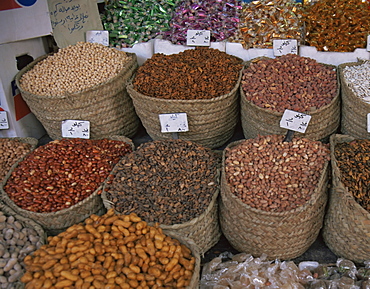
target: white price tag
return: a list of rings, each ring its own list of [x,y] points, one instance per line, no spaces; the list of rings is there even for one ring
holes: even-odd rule
[[[79,120],[66,120],[62,121],[62,136],[66,138],[80,138],[89,139],[90,137],[90,123],[89,121]]]
[[[86,42],[94,43],[98,43],[107,46],[109,45],[109,32],[107,31],[92,30],[86,32]]]
[[[369,132],[370,134],[370,113],[368,113],[367,116],[367,132]]]
[[[7,116],[7,112],[5,111],[0,111],[0,129],[9,129],[9,124]]]
[[[291,110],[286,109],[280,121],[280,127],[286,129],[303,133],[305,133],[307,127],[310,121],[311,117],[310,115],[305,114]]]
[[[187,30],[187,45],[190,46],[210,46],[210,37],[211,39],[210,31],[208,30]]]
[[[279,56],[287,54],[297,54],[298,52],[298,44],[296,39],[274,39],[273,42],[273,50],[274,56]]]
[[[369,53],[370,49],[370,35],[368,35],[367,38],[367,44],[366,49]]]
[[[185,132],[189,130],[188,127],[187,114],[185,113],[173,113],[171,114],[160,114],[159,117],[160,122],[161,126],[161,131],[162,133],[177,132]]]

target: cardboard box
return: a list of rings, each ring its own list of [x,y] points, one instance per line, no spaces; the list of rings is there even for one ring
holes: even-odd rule
[[[27,55],[35,59],[47,53],[45,47],[43,38],[34,38],[31,39],[8,43],[4,44],[0,44],[0,108],[8,113],[7,114],[9,129],[0,129],[0,137],[33,137],[38,139],[47,133],[46,132],[42,125],[36,118],[22,98],[15,84],[15,77],[18,72],[17,63],[17,57]]]

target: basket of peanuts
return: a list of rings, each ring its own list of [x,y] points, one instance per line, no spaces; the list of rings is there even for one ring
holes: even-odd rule
[[[90,139],[97,139],[106,137],[110,135],[123,135],[131,138],[136,132],[139,125],[139,120],[134,109],[132,101],[126,90],[126,82],[138,67],[136,54],[128,53],[96,43],[79,42],[74,45],[70,45],[53,54],[41,56],[19,71],[15,79],[22,96],[32,112],[44,127],[51,139],[61,139],[63,134],[61,128],[62,122],[66,120],[78,120],[89,121]]]
[[[26,271],[21,280],[27,288],[144,288],[198,288],[200,269],[200,256],[194,243],[190,240],[162,230],[158,225],[150,226],[134,213],[127,215],[116,214],[112,208],[103,216],[92,215],[83,222],[70,227],[65,231],[55,236],[48,237],[48,244],[44,245],[32,255],[25,257]]]

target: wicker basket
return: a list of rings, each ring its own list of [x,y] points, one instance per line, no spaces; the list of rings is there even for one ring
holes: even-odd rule
[[[266,254],[269,259],[279,259],[286,260],[295,258],[303,254],[313,243],[316,239],[323,224],[324,212],[327,200],[328,168],[329,162],[327,162],[321,174],[319,182],[309,201],[303,205],[292,210],[284,212],[270,212],[253,208],[243,202],[231,192],[230,186],[227,182],[225,174],[225,152],[224,150],[223,161],[223,166],[221,180],[220,221],[222,231],[225,236],[233,247],[239,251],[251,254],[256,257]],[[244,140],[231,143],[226,147],[229,148],[237,145]]]
[[[188,122],[189,131],[179,133],[178,137],[185,140],[189,140],[207,147],[214,148],[220,147],[224,144],[232,137],[239,118],[239,87],[241,79],[241,71],[235,87],[227,94],[210,99],[192,100],[184,100],[162,99],[144,95],[135,90],[132,83],[133,78],[127,85],[127,89],[133,101],[137,113],[142,123],[150,137],[154,140],[161,140],[173,138],[171,134],[161,132],[161,126],[158,114],[175,113],[186,113]]]
[[[244,137],[248,139],[251,138],[255,138],[259,135],[266,135],[275,134],[284,135],[287,130],[280,127],[280,121],[284,113],[274,111],[264,108],[262,108],[247,100],[244,92],[242,86],[240,86],[241,121]],[[337,71],[337,79],[338,87],[337,92],[332,101],[327,105],[311,112],[303,112],[312,116],[306,131],[302,136],[309,139],[316,140],[321,140],[328,141],[331,134],[336,132],[340,123],[340,86],[339,75]],[[251,61],[248,61],[245,67],[250,65]],[[334,68],[336,67],[334,66],[323,64]]]
[[[23,227],[34,229],[34,230],[39,237],[39,241],[37,245],[35,245],[39,247],[37,249],[43,245],[46,244],[47,238],[47,236],[45,232],[41,226],[35,222],[27,218],[23,217],[19,215],[9,207],[2,202],[0,200],[0,211],[1,211],[7,216],[12,216],[16,219],[15,220],[21,223]],[[10,287],[8,287],[9,289],[13,288],[17,289],[21,289],[24,288],[24,283],[23,283],[19,280],[13,283],[12,283]],[[21,262],[24,260],[18,260]]]
[[[131,58],[124,69],[114,77],[104,83],[95,86],[79,92],[67,94],[62,96],[43,96],[33,94],[22,89],[20,82],[22,75],[33,68],[34,65],[47,57],[47,55],[41,56],[21,70],[16,76],[16,83],[20,91],[23,98],[38,120],[42,123],[48,134],[53,139],[62,139],[61,127],[62,121],[70,119],[75,120],[84,120],[90,122],[90,139],[99,139],[107,137],[111,135],[123,135],[131,138],[136,132],[140,123],[133,106],[132,101],[127,92],[126,87],[126,82],[132,75],[138,66],[136,54],[131,53],[127,53]]]
[[[352,136],[358,139],[370,139],[370,133],[367,132],[367,116],[370,112],[370,104],[360,99],[350,87],[344,77],[343,71],[345,67],[352,66],[357,66],[362,64],[361,60],[360,62],[356,62],[340,64],[338,67],[341,84],[342,109],[341,126],[341,131],[343,134]]]
[[[344,142],[349,142],[356,139],[352,136],[336,134],[331,136],[330,141],[331,148],[332,180],[333,184],[329,198],[329,206],[328,211],[325,217],[323,232],[324,241],[331,250],[338,256],[360,263],[370,259],[370,213],[358,204],[341,181],[341,174],[335,158],[334,151],[336,144]]]
[[[0,187],[0,194],[1,200],[18,214],[40,224],[47,233],[49,235],[56,235],[72,225],[83,221],[92,214],[103,215],[106,211],[100,195],[103,185],[107,180],[100,185],[90,196],[78,203],[68,208],[56,212],[46,213],[39,213],[26,210],[19,207],[12,201],[4,190],[4,187],[12,172],[23,158],[14,165],[3,181]],[[134,150],[134,144],[129,138],[122,136],[111,136],[109,139],[122,141],[128,143]]]

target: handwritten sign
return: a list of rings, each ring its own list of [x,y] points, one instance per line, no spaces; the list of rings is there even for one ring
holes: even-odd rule
[[[109,32],[107,31],[87,31],[86,34],[86,42],[94,43],[98,43],[107,46],[109,45]]]
[[[286,129],[303,133],[305,133],[306,130],[309,123],[311,119],[311,116],[306,114],[286,109],[280,121],[280,127]]]
[[[79,120],[66,120],[62,121],[62,136],[66,138],[82,138],[89,139],[90,137],[90,123],[89,121]]]
[[[82,0],[48,0],[49,11],[51,24],[53,31],[53,35],[58,46],[58,47],[62,48],[69,45],[73,45],[80,41],[85,41],[85,32],[93,30],[103,30],[102,23],[99,14],[98,7],[96,1]]]
[[[370,134],[370,113],[368,113],[367,116],[367,132],[369,132]]]
[[[0,129],[9,129],[9,125],[8,121],[7,112],[5,111],[0,111]]]
[[[187,114],[185,113],[173,113],[171,114],[160,114],[159,117],[160,122],[161,126],[161,132],[163,133],[176,132],[185,132],[189,130],[188,127]]]
[[[210,38],[211,38],[209,30],[187,30],[187,45],[190,46],[210,46]]]
[[[287,54],[297,54],[298,52],[298,47],[297,40],[293,39],[274,39],[273,42],[273,50],[274,56],[279,56]]]

